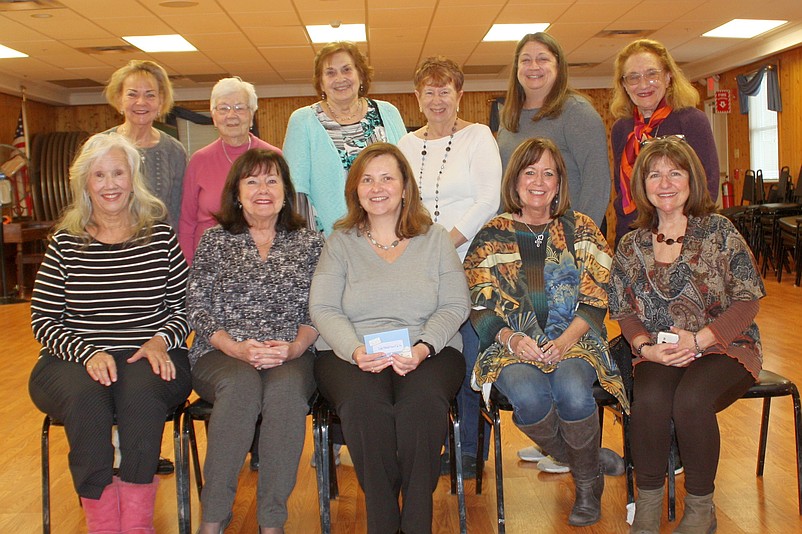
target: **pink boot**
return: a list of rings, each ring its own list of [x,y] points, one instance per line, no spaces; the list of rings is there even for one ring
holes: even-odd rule
[[[124,534],[155,534],[153,523],[155,501],[159,480],[155,475],[150,484],[137,484],[124,482],[118,479],[120,510],[120,532]]]
[[[121,531],[121,516],[118,489],[115,479],[112,483],[105,487],[100,499],[92,499],[84,497],[80,499],[83,507],[89,534],[119,534]]]

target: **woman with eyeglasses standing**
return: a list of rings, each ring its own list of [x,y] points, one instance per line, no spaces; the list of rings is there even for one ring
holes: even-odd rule
[[[629,230],[637,215],[637,209],[631,193],[631,174],[642,143],[645,139],[679,134],[683,135],[700,159],[706,174],[707,186],[711,199],[715,202],[718,196],[719,178],[719,163],[711,127],[704,113],[695,107],[700,99],[698,92],[687,79],[665,47],[659,42],[648,39],[639,39],[624,47],[616,57],[611,112],[618,119],[612,128],[611,139],[614,161],[613,179],[616,195],[614,201],[617,222],[615,241],[616,245]]]
[[[251,148],[262,148],[281,154],[281,150],[250,133],[258,105],[258,99],[253,85],[237,77],[223,78],[213,87],[210,99],[210,106],[213,123],[219,134],[219,138],[193,154],[190,159],[184,179],[179,232],[179,242],[187,262],[191,264],[198,244],[204,231],[218,223],[213,215],[221,209],[221,196],[228,173],[236,159]]]

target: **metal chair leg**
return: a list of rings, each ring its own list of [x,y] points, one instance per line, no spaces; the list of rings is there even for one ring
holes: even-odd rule
[[[795,446],[796,446],[797,478],[797,491],[799,514],[802,515],[802,449],[799,447],[802,446],[802,408],[800,402],[800,398],[798,390],[796,386],[792,384],[791,394],[793,403],[794,412]]]
[[[500,414],[497,406],[494,403],[491,408],[492,412],[493,422],[495,457],[496,481],[497,499],[498,529],[498,534],[505,534],[505,514],[503,488],[502,447],[500,431]]]
[[[173,416],[173,434],[175,461],[175,476],[178,519],[178,530],[179,534],[190,534],[190,518],[188,513],[189,509],[189,495],[187,486],[185,484],[186,472],[187,468],[186,457],[183,452],[181,425],[181,421],[183,410],[178,409]]]
[[[50,417],[46,415],[43,423],[41,439],[42,486],[42,494],[43,534],[50,534],[50,481],[49,458],[49,431],[51,422]]]
[[[323,467],[329,465],[328,450],[328,410],[321,406],[315,406],[312,411],[313,421],[314,445],[314,452],[316,464],[316,476],[318,488],[318,499],[321,528],[321,534],[330,534],[331,530],[330,507],[330,496],[331,494],[329,476],[329,470]]]
[[[458,506],[460,529],[460,534],[467,534],[467,512],[465,498],[463,472],[460,427],[460,419],[458,409],[456,402],[452,402],[450,407],[449,414],[451,421],[451,427],[449,437],[452,454],[452,468],[451,479],[452,493],[454,493],[455,485],[458,498]]]
[[[771,405],[771,397],[765,397],[763,403],[759,440],[758,457],[756,472],[757,477],[763,476],[767,442],[768,428]]]

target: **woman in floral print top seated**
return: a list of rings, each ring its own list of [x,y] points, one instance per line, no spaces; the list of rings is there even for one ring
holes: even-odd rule
[[[588,526],[600,519],[600,499],[606,474],[623,474],[623,460],[611,450],[599,448],[599,424],[592,386],[597,381],[627,406],[620,374],[610,358],[604,322],[608,299],[603,286],[608,282],[611,256],[607,241],[589,216],[570,210],[567,171],[558,147],[547,138],[532,138],[519,145],[511,156],[502,181],[502,205],[505,212],[487,223],[476,235],[464,261],[473,303],[471,321],[480,339],[480,353],[474,369],[474,380],[488,395],[492,384],[514,405],[514,423],[558,462],[569,464],[576,487],[575,503],[567,521],[574,526]]]
[[[322,238],[305,228],[305,221],[294,212],[295,194],[287,164],[280,154],[263,149],[250,149],[234,162],[225,183],[217,225],[204,233],[199,243],[190,274],[187,303],[189,319],[197,334],[190,352],[194,388],[203,399],[215,403],[208,430],[208,447],[204,470],[206,482],[202,494],[203,521],[199,533],[221,533],[230,520],[239,471],[252,442],[257,418],[263,416],[258,446],[260,455],[257,514],[262,534],[281,534],[288,515],[286,503],[295,483],[297,468],[303,446],[308,402],[315,388],[312,371],[314,358],[309,348],[318,336],[308,316],[308,291],[322,246]]]

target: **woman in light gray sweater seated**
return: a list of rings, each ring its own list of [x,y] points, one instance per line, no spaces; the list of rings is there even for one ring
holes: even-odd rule
[[[352,165],[344,188],[348,213],[337,222],[325,246],[313,279],[310,295],[310,315],[321,336],[317,347],[323,349],[315,364],[315,375],[320,392],[336,408],[360,484],[365,492],[369,534],[432,532],[432,494],[438,482],[440,449],[446,435],[448,405],[460,386],[465,367],[458,330],[470,311],[465,275],[447,231],[432,221],[422,204],[412,170],[401,152],[393,145],[378,142],[363,150]],[[364,337],[404,328],[408,333],[410,350],[368,351]],[[399,505],[399,491],[403,498],[403,511]]]

